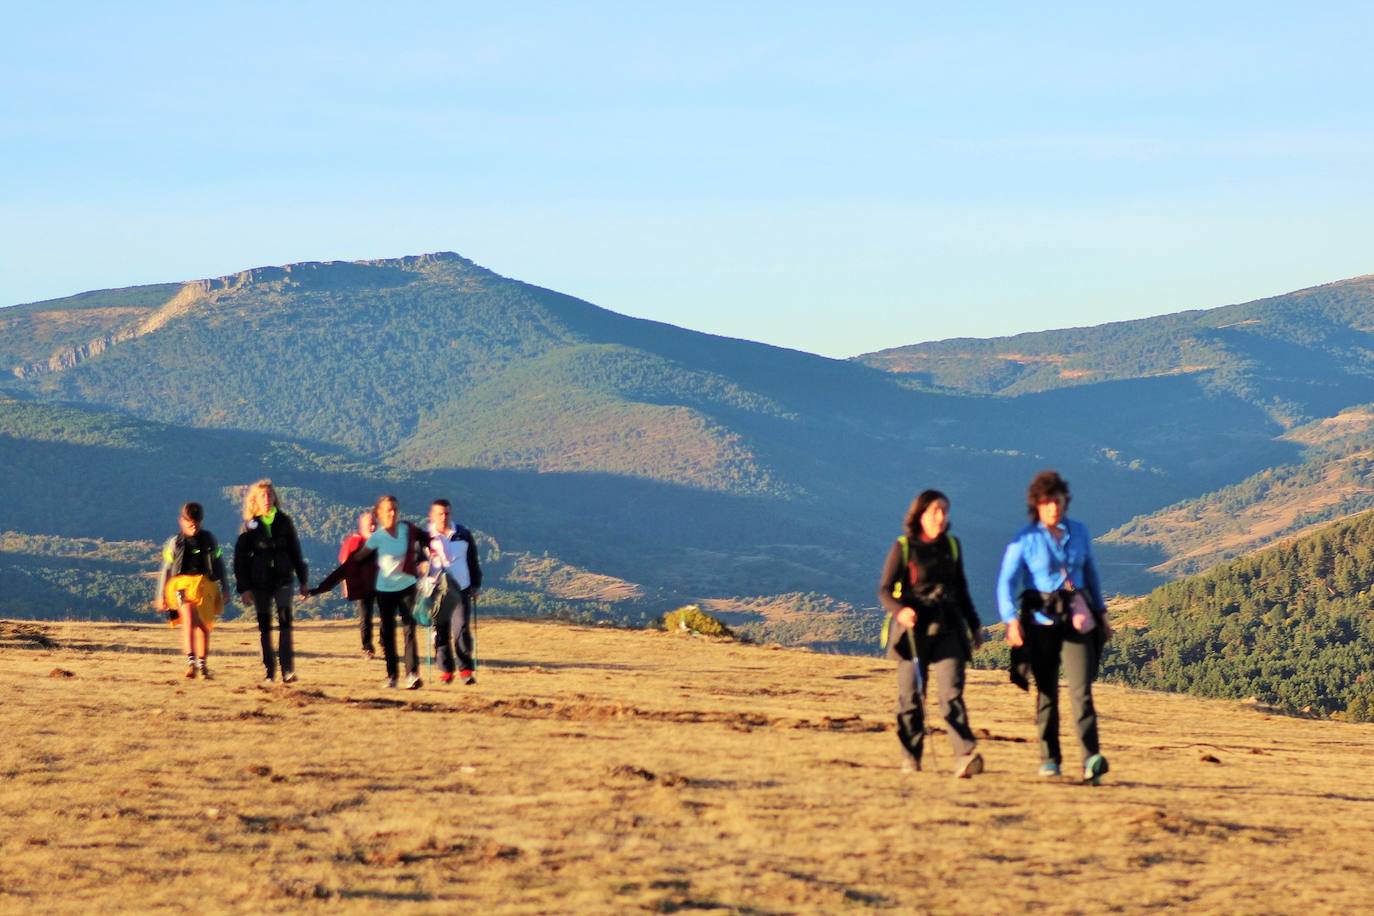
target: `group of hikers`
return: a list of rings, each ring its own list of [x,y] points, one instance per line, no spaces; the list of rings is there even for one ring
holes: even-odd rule
[[[270,480],[260,480],[247,489],[233,563],[235,592],[256,614],[266,681],[295,682],[292,599],[324,594],[343,582],[345,597],[357,606],[364,655],[375,658],[371,624],[376,611],[389,688],[398,687],[397,621],[403,629],[406,688],[421,688],[416,629],[417,599],[429,612],[441,682],[475,683],[474,605],[481,587],[481,571],[472,533],[453,521],[450,502],[434,499],[424,524],[401,521],[395,496],[382,496],[340,546],[339,566],[312,589],[293,521],[282,509]],[[1027,492],[1028,522],[1006,546],[997,583],[998,610],[1011,648],[1012,678],[1026,690],[1034,680],[1041,777],[1060,777],[1063,760],[1059,739],[1058,682],[1061,666],[1067,679],[1085,781],[1097,784],[1109,768],[1100,748],[1091,688],[1104,644],[1112,636],[1087,529],[1067,516],[1070,488],[1056,471],[1043,471],[1032,480]],[[889,614],[882,637],[888,656],[897,661],[898,694],[896,720],[903,769],[920,770],[924,751],[926,682],[933,671],[938,683],[938,705],[955,755],[954,776],[970,778],[985,769],[963,697],[966,664],[983,641],[983,629],[968,589],[960,541],[949,532],[950,502],[942,492],[928,489],[917,496],[906,513],[905,532],[888,551],[878,586],[878,598]],[[179,533],[166,542],[155,604],[181,628],[188,678],[210,678],[207,662],[210,630],[230,599],[221,548],[203,524],[202,505],[190,501],[182,507]],[[279,640],[274,651],[272,634],[274,619]]]
[[[1067,680],[1075,728],[1082,753],[1083,781],[1097,785],[1109,767],[1100,749],[1092,689],[1103,647],[1112,634],[1087,528],[1066,516],[1070,495],[1068,484],[1055,470],[1036,474],[1027,491],[1028,522],[1005,547],[997,584],[998,611],[1011,649],[1011,678],[1025,690],[1034,680],[1041,777],[1060,778],[1063,759],[1059,738],[1058,685],[1061,667]],[[878,598],[888,613],[882,639],[889,658],[897,660],[898,696],[896,714],[903,769],[920,770],[924,748],[926,679],[933,670],[938,683],[939,715],[944,721],[955,758],[954,776],[968,779],[984,769],[963,697],[966,664],[983,640],[983,631],[966,582],[960,541],[949,533],[950,500],[941,492],[928,489],[917,496],[907,512],[904,533],[888,552],[878,585]]]
[[[417,601],[432,622],[441,683],[475,684],[474,610],[483,579],[472,532],[453,521],[450,501],[435,499],[423,524],[401,520],[397,498],[383,495],[371,510],[359,514],[357,530],[346,537],[340,547],[338,567],[311,589],[308,585],[308,570],[293,520],[282,510],[272,481],[263,479],[249,487],[243,499],[243,523],[235,545],[233,564],[234,590],[244,606],[256,612],[265,682],[296,682],[292,600],[326,594],[342,581],[346,598],[357,606],[364,656],[375,659],[372,619],[377,616],[389,688],[398,687],[400,663],[395,640],[398,618],[404,634],[405,688],[422,688],[417,643]],[[178,533],[165,543],[154,605],[181,629],[187,678],[211,678],[207,661],[211,629],[231,599],[222,550],[212,533],[202,527],[204,512],[199,502],[182,505]],[[278,639],[273,646],[274,621]]]

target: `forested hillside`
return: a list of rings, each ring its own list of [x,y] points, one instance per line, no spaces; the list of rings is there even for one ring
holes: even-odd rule
[[[1250,698],[1288,710],[1324,714],[1340,713],[1353,720],[1374,721],[1374,513],[1366,513],[1292,542],[1243,557],[1198,575],[1163,585],[1130,610],[1130,617],[1144,625],[1122,628],[1104,662],[1104,675],[1135,686],[1188,692],[1215,697]]]
[[[1364,276],[1252,302],[1091,327],[1047,331],[983,340],[959,339],[909,345],[856,357],[866,364],[901,374],[918,386],[1009,395],[1124,379],[1193,374],[1202,376],[1208,388],[1229,393],[1261,408],[1284,426],[1334,414],[1343,407],[1374,400],[1374,276]]]

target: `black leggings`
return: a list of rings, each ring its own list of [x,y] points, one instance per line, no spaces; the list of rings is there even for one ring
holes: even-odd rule
[[[416,624],[412,613],[416,596],[416,587],[412,585],[399,592],[378,591],[376,595],[380,625],[380,633],[385,659],[388,678],[395,679],[398,675],[398,659],[396,645],[396,627],[398,612],[404,629],[406,673],[410,676],[417,676],[419,667],[416,637]]]
[[[252,594],[260,636],[261,651],[265,672],[268,677],[275,677],[278,661],[283,675],[294,673],[294,660],[292,622],[292,591],[288,585],[275,589],[265,590],[253,589]],[[279,651],[274,652],[272,636],[274,603],[278,633]]]

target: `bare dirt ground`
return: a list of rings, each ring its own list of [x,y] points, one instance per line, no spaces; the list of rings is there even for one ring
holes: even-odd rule
[[[478,685],[382,690],[382,665],[359,657],[352,624],[309,624],[297,628],[299,684],[261,686],[254,628],[242,621],[222,625],[213,637],[213,681],[185,681],[173,632],[153,625],[0,624],[0,912],[94,911],[546,913],[714,910],[760,913],[829,912],[868,908],[921,912],[1367,912],[1374,869],[1374,727],[1269,716],[1238,704],[1099,686],[1097,694],[1111,773],[1101,788],[1037,779],[1030,700],[996,672],[971,672],[967,697],[989,771],[970,781],[953,780],[944,735],[935,735],[924,773],[899,773],[891,717],[893,666],[883,661],[552,623],[482,620]]]

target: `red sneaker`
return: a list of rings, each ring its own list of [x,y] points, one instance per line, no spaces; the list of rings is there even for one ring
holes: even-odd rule
[[[463,684],[472,685],[476,683],[476,682],[473,670],[469,669],[463,669],[460,673],[460,678]]]
[[[445,671],[440,674],[440,679],[442,683],[447,684],[451,683],[454,677],[453,673]]]

